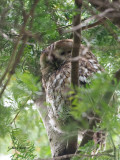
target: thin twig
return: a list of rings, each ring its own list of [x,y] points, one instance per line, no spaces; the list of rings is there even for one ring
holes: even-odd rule
[[[15,121],[19,114],[21,110],[19,110],[15,116],[10,124],[11,124]]]
[[[0,99],[1,97],[9,82],[11,78],[15,71],[15,69],[20,60],[20,58],[24,50],[27,40],[27,36],[26,36],[20,49],[19,50],[17,55],[16,56],[15,61],[11,67],[8,71],[9,71],[9,74],[7,79],[1,91],[0,92]],[[7,74],[7,73],[6,72],[6,74]]]
[[[113,7],[111,8],[115,9],[108,14],[106,14],[106,17],[112,21],[113,23],[114,24],[120,28],[120,11],[119,13],[120,7],[120,3],[118,0],[117,3],[112,2],[107,0],[108,1],[103,0],[97,1],[99,0],[88,0],[89,3],[91,3],[91,5],[101,12],[103,12],[107,9]]]
[[[85,30],[90,29],[96,27],[101,24],[105,21],[108,20],[104,17],[91,24],[86,25],[81,27],[81,30]],[[61,30],[61,33],[64,33],[63,29],[66,28],[73,26],[71,25],[73,24],[69,24],[69,25],[57,28]],[[84,24],[84,21],[82,21],[81,26],[83,22]]]
[[[84,26],[87,26],[85,25],[91,22],[89,21],[96,20],[94,19],[100,20],[100,19],[105,17],[105,15],[112,11],[114,11],[114,9],[112,8],[110,8],[101,13],[97,15],[95,15],[91,17],[84,21],[84,23],[78,25],[71,28],[72,29],[66,30],[63,32],[66,33],[72,32],[76,30],[80,29]]]
[[[118,36],[114,31],[111,26],[107,23],[108,21],[108,19],[104,17],[103,18],[104,20],[102,22],[103,26],[107,29],[116,40],[119,41]],[[91,15],[96,15],[96,12],[93,10],[91,8],[87,3],[84,3],[84,6],[89,10]],[[107,21],[106,22],[106,20],[107,20]],[[98,22],[99,22],[99,21],[98,20]]]
[[[37,4],[40,1],[38,0],[34,0],[34,3],[29,13],[30,14],[26,14],[22,15],[24,16],[24,22],[21,28],[19,36],[14,46],[13,52],[10,59],[7,67],[4,73],[3,74],[2,78],[0,80],[0,86],[7,75],[9,72],[9,75],[6,81],[6,82],[3,87],[0,93],[0,97],[1,97],[8,84],[10,80],[12,75],[14,74],[15,70],[16,67],[20,60],[22,54],[24,50],[24,48],[28,39],[28,36],[26,35],[23,36],[24,31],[26,27],[28,20],[31,15],[33,15],[33,13]],[[16,52],[18,48],[19,44],[19,43],[22,38],[23,38],[23,42],[21,47],[18,52],[17,54]],[[14,57],[14,61],[13,59]]]
[[[95,154],[96,155],[92,154],[91,155],[87,154],[83,155],[79,154],[71,154],[57,157],[53,158],[45,159],[39,158],[34,160],[59,160],[68,158],[77,157],[82,157],[80,158],[85,157],[83,158],[88,157],[86,158],[95,157],[106,156],[110,157],[114,157],[114,155],[113,154],[109,154],[113,152],[113,149],[109,149],[111,150],[107,150],[101,153]]]

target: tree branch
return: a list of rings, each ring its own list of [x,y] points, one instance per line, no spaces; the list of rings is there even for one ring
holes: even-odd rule
[[[8,77],[4,85],[3,86],[2,90],[0,92],[0,99],[1,97],[9,82],[11,78],[15,71],[15,69],[20,60],[20,58],[24,50],[27,40],[27,36],[25,36],[23,43],[21,47],[18,52],[18,53],[15,58],[15,60],[11,67],[9,69],[8,66],[4,75],[1,80],[3,80],[3,77],[4,79],[6,75],[9,71],[9,73]]]
[[[86,26],[84,26],[80,29],[82,30],[85,30],[90,29],[96,27],[101,24],[105,21],[106,21],[106,18],[102,17],[104,18],[102,18],[95,22]]]
[[[95,154],[87,154],[83,155],[77,154],[71,154],[57,157],[53,158],[45,159],[39,158],[34,160],[63,160],[67,158],[77,157],[81,158],[85,158],[86,156],[86,158],[95,157],[106,156],[110,157],[114,157],[114,155],[113,154],[109,154],[111,153],[115,150],[111,149],[109,150],[107,150],[101,153]]]
[[[88,24],[92,21],[96,19],[98,20],[96,21],[99,21],[104,18],[105,18],[106,14],[107,14],[115,9],[110,8],[101,13],[97,15],[95,15],[89,18],[82,23],[72,27],[72,28],[64,31],[64,33],[72,32],[73,31],[74,32],[79,29],[83,29],[81,28],[88,25],[86,24]]]
[[[101,1],[95,0],[88,0],[88,2],[90,2],[92,6],[93,6],[98,10],[101,12],[103,12],[107,9],[111,8],[115,9],[109,13],[106,14],[106,16],[112,23],[116,25],[120,28],[120,13],[119,9],[120,3],[119,1],[115,2],[112,2],[112,3],[108,0],[99,0]]]
[[[81,43],[81,29],[79,28],[74,31],[73,40],[73,45],[72,54],[72,58],[78,57],[79,55],[79,51]],[[75,88],[75,86],[79,86],[79,60],[75,62],[71,62],[71,83]],[[75,27],[79,25],[80,25],[81,21],[81,11],[80,13],[74,16],[73,23],[73,27]],[[75,5],[76,3],[77,8],[81,10],[82,4],[82,0],[75,0]]]
[[[43,122],[46,129],[46,130],[50,144],[52,155],[52,157],[56,157],[55,158],[52,158],[55,160],[57,156],[58,157],[59,156],[70,154],[67,151],[67,143],[69,135],[68,133],[60,133],[54,130],[50,123],[49,122],[50,120],[48,114],[47,106],[45,104],[46,99],[45,94],[44,92],[36,101],[35,99],[35,103],[39,112],[40,116],[41,117]]]
[[[96,27],[101,24],[105,21],[108,20],[104,17],[95,22],[94,23],[83,26],[81,26],[81,30],[85,30],[90,29]],[[57,29],[61,30],[62,35],[64,32],[63,28],[71,27],[73,25],[71,24],[66,26],[60,27]],[[84,21],[81,22],[84,23]]]
[[[2,76],[0,80],[0,85],[2,88],[2,90],[0,92],[0,99],[9,82],[11,78],[15,71],[15,69],[17,65],[19,62],[24,50],[26,43],[28,39],[28,36],[26,35],[24,35],[24,31],[26,27],[28,20],[31,15],[33,15],[33,13],[37,4],[39,0],[34,0],[33,6],[32,7],[28,15],[26,14],[22,15],[24,16],[23,19],[24,17],[24,22],[20,30],[20,33],[18,38],[16,42],[15,43],[12,54],[10,58],[9,62],[5,71]],[[17,53],[18,46],[19,48],[19,43],[21,40],[22,39],[23,41],[22,46],[20,48],[18,52]],[[7,77],[7,79],[4,85],[3,87],[2,84],[4,80]],[[8,74],[8,78],[7,75],[7,73]]]
[[[79,85],[79,60],[75,61],[72,61],[71,64],[71,84],[73,85],[74,89],[74,91],[76,91],[76,87],[80,86]],[[77,29],[79,30],[74,31],[73,43],[72,54],[72,58],[78,57],[79,56],[79,52],[81,41],[81,29]],[[78,135],[74,135],[72,138],[71,136],[68,142],[68,151],[69,155],[71,153],[75,153],[75,152],[77,148],[77,143]],[[73,26],[76,26],[80,24],[81,22],[81,11],[80,13],[74,16],[73,22]],[[82,4],[82,0],[75,0],[75,4],[77,8],[81,10]]]

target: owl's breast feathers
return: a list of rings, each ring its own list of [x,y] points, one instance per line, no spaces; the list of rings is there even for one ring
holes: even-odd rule
[[[71,63],[70,61],[66,61],[58,70],[52,70],[54,71],[49,70],[47,71],[49,72],[44,74],[43,75],[42,82],[46,92],[46,99],[47,103],[49,103],[48,107],[50,122],[52,126],[53,126],[55,130],[60,131],[59,127],[58,126],[59,121],[61,118],[62,115],[62,119],[64,122],[64,113],[66,113],[68,109],[69,104],[67,96],[66,96],[69,90],[70,81]],[[79,78],[80,84],[83,83],[88,83],[88,78],[92,76],[94,72],[99,72],[103,71],[102,67],[99,64],[96,58],[91,52],[92,51],[88,51],[84,53],[84,46],[82,46],[83,53],[81,50],[80,56],[81,56],[79,60]],[[47,54],[48,52],[48,47],[47,49]],[[56,49],[58,48],[52,47]],[[49,65],[45,67],[49,67]],[[68,43],[64,44],[67,45],[67,44]],[[52,50],[49,51],[52,52]],[[48,75],[46,76],[45,74],[46,74]],[[72,48],[71,46],[70,49]],[[55,43],[57,43],[56,41]],[[63,48],[65,48],[64,46]],[[61,47],[62,49],[62,46]]]

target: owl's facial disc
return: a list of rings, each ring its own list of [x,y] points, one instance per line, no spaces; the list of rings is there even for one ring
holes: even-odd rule
[[[41,56],[40,61],[41,69],[48,68],[48,67],[53,69],[54,70],[58,69],[67,61],[68,61],[71,56],[71,53],[73,41],[68,39],[64,40],[62,40],[61,42],[61,40],[54,43],[50,46],[48,47],[44,50],[42,55]]]
[[[66,51],[62,50],[57,50],[53,51],[53,53],[51,55],[52,58],[51,59],[50,57],[51,61],[56,69],[60,68],[62,64],[63,65],[67,60],[68,62],[68,60],[71,56],[71,50]]]
[[[61,62],[62,61],[69,60],[67,59],[71,57],[71,50],[54,50],[56,51],[52,51],[54,52],[52,53],[54,58]]]

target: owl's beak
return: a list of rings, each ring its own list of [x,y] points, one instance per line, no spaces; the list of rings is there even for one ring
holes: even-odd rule
[[[54,58],[52,57],[54,56],[49,55],[48,57],[48,61],[52,62]]]

